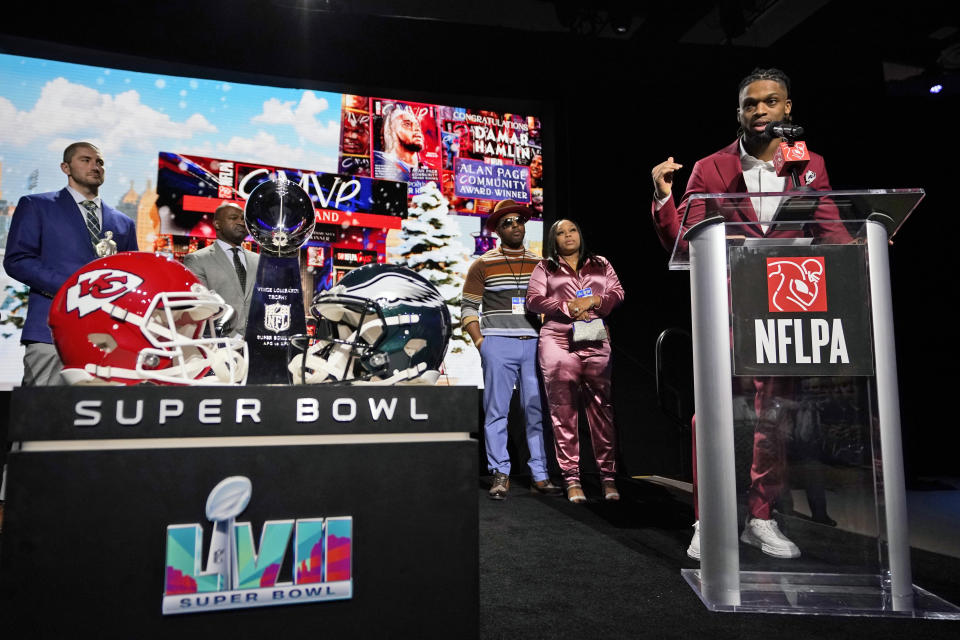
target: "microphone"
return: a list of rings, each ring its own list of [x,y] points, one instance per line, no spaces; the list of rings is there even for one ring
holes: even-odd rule
[[[799,174],[806,166],[810,159],[810,155],[808,150],[804,141],[781,141],[773,157],[773,164],[777,175],[782,176],[786,175],[799,176]]]
[[[777,176],[791,175],[795,189],[801,187],[800,175],[810,160],[810,155],[805,142],[796,139],[804,134],[804,130],[801,126],[783,122],[771,122],[764,129],[765,134],[772,138],[782,138],[774,155],[773,162]]]
[[[764,129],[764,133],[771,138],[777,137],[789,140],[795,140],[804,135],[804,131],[803,127],[780,121],[768,123]]]

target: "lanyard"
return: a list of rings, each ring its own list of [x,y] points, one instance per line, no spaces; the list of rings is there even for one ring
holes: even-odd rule
[[[519,297],[521,293],[520,278],[522,275],[522,270],[525,263],[523,255],[522,253],[520,257],[520,274],[515,274],[510,261],[508,257],[501,247],[500,252],[508,266],[512,277],[514,278],[517,290],[517,296]]]

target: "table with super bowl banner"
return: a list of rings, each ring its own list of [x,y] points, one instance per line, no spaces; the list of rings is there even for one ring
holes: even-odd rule
[[[175,387],[59,387],[15,389],[11,397],[9,439],[22,445],[8,456],[6,509],[0,563],[3,609],[10,612],[3,625],[36,637],[63,637],[81,627],[97,637],[163,638],[209,634],[244,635],[318,632],[337,637],[446,637],[477,637],[478,583],[477,443],[469,435],[477,430],[476,387],[323,385],[319,386]]]

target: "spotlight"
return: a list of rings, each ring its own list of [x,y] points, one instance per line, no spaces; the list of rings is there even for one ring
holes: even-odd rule
[[[943,89],[943,85],[941,84],[937,84],[930,87],[929,92],[935,94],[939,94]]]
[[[617,34],[622,35],[627,33],[632,25],[633,17],[630,12],[621,8],[608,10],[608,17],[610,25]]]

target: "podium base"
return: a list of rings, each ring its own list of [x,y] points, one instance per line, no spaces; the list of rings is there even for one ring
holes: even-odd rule
[[[811,615],[823,615],[960,620],[960,608],[917,586],[913,586],[913,601],[906,606],[894,608],[889,591],[884,589],[882,575],[768,572],[740,571],[740,605],[731,605],[711,602],[704,593],[700,569],[682,569],[681,574],[708,609],[717,612],[741,612]]]

